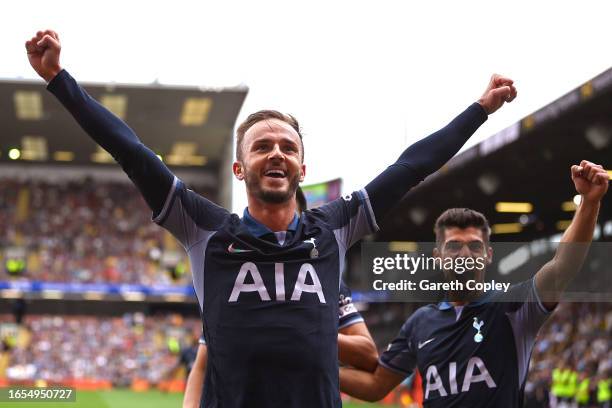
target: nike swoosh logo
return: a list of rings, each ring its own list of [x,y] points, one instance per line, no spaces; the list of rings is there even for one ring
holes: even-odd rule
[[[234,243],[231,243],[228,247],[228,252],[231,253],[238,253],[255,252],[253,251],[255,250],[234,248]]]
[[[420,349],[429,343],[435,340],[435,338],[432,338],[423,342],[419,342],[418,345],[418,349]]]

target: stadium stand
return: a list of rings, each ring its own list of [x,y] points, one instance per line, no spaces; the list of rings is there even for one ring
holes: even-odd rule
[[[29,315],[20,326],[10,322],[12,317],[4,315],[0,316],[0,326],[4,347],[2,360],[4,366],[0,376],[14,383],[32,383],[39,381],[56,384],[68,384],[76,381],[108,384],[113,387],[130,387],[134,381],[145,381],[150,384],[160,384],[174,366],[181,348],[189,345],[194,337],[198,338],[201,332],[199,319],[187,318],[174,314],[166,314],[158,316],[146,316],[141,313],[129,313],[115,317],[105,317],[86,315]]]
[[[91,283],[96,282],[129,283],[148,285],[159,284],[190,284],[191,278],[184,252],[168,234],[150,221],[151,214],[143,200],[132,185],[118,182],[93,182],[87,179],[53,183],[32,180],[22,181],[3,179],[0,183],[0,247],[6,250],[0,280],[15,278],[55,282]],[[16,260],[23,260],[22,268],[17,269],[13,266]],[[206,197],[206,190],[195,188]]]

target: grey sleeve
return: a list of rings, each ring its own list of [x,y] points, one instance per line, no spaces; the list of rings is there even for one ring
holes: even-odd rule
[[[228,211],[191,190],[187,189],[183,182],[174,176],[173,183],[161,211],[153,220],[172,234],[182,245],[188,254],[190,262],[193,284],[201,311],[203,311],[204,303],[204,291],[205,255],[209,239],[232,217]]]
[[[538,332],[547,319],[554,310],[547,310],[542,303],[538,295],[534,278],[512,287],[513,295],[517,294],[524,300],[520,302],[506,303],[508,307],[506,313],[513,331],[518,362],[519,384],[523,384],[526,378],[528,369],[529,362]]]
[[[218,230],[230,217],[230,213],[223,208],[215,204],[191,190],[187,189],[183,182],[175,176],[172,185],[161,210],[153,220],[155,222],[170,232],[183,246],[188,251],[195,244],[204,238],[203,233],[205,231],[209,232]]]

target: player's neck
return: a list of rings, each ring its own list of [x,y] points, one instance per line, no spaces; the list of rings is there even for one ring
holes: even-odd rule
[[[479,291],[452,291],[448,293],[449,303],[455,306],[464,306],[471,302],[475,301],[477,299],[482,296],[483,292]]]
[[[295,215],[296,211],[296,207],[295,200],[289,200],[284,203],[274,204],[261,202],[260,200],[248,198],[248,210],[250,215],[256,220],[267,227],[274,232],[287,230]]]

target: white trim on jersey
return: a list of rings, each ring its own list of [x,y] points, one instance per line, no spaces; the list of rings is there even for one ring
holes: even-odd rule
[[[179,180],[175,175],[173,181],[170,191],[169,189],[169,191],[163,206],[160,212],[157,216],[153,218],[154,223],[158,223],[164,218],[168,211],[168,209],[172,200],[174,196],[174,193],[178,184]]]

